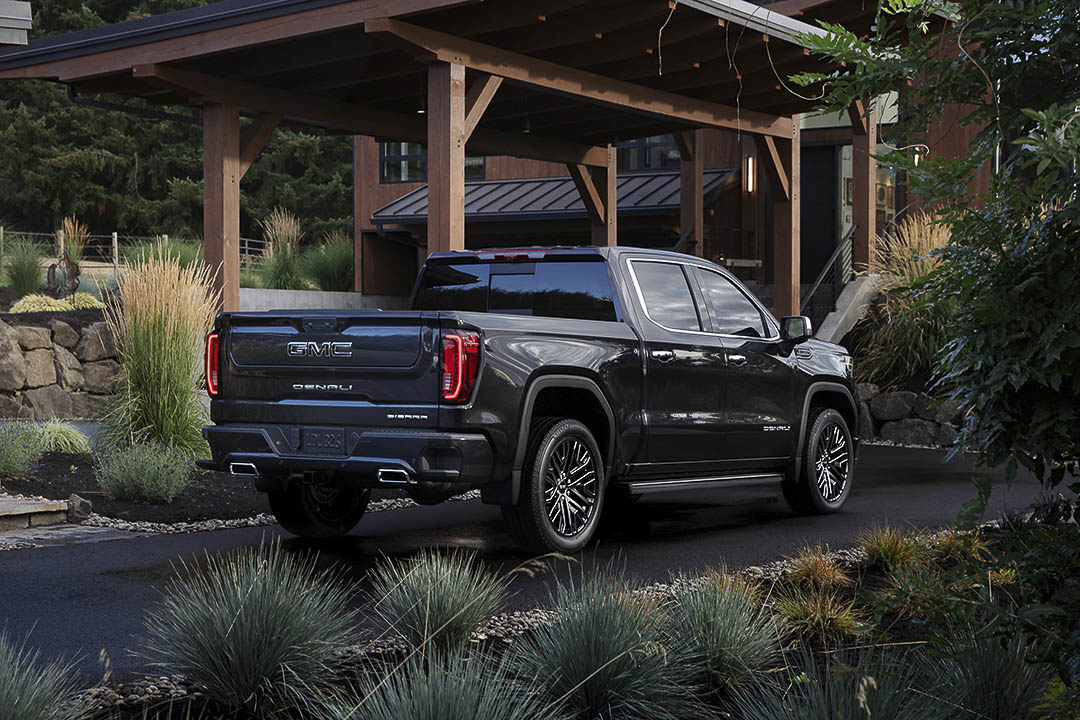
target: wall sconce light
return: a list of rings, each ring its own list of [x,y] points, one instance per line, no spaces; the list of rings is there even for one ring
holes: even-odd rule
[[[755,192],[756,179],[755,166],[755,156],[745,156],[744,162],[743,179],[743,188],[746,193],[751,194]]]

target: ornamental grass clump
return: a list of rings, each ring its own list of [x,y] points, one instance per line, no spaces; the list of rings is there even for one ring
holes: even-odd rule
[[[856,608],[853,602],[845,599],[834,591],[816,588],[810,589],[797,586],[786,586],[777,591],[775,602],[775,610],[791,630],[803,637],[828,646],[864,631],[864,617]]]
[[[218,303],[218,293],[213,288],[211,270],[204,266],[184,266],[160,245],[136,259],[118,277],[117,289],[105,311],[106,320],[115,338],[121,367],[116,401],[105,416],[105,429],[109,444],[121,446],[143,439],[178,448],[190,454],[204,451],[205,444],[200,431],[207,418],[200,396],[203,379],[203,342],[211,327]]]
[[[115,447],[108,450],[96,458],[95,477],[106,496],[113,500],[159,504],[168,504],[185,489],[189,483],[193,468],[189,455],[181,449],[152,442],[140,442],[131,445]]]
[[[787,579],[791,582],[808,588],[829,589],[852,585],[852,579],[827,548],[819,545],[812,548],[808,546],[803,547],[795,557],[788,559],[790,564]]]
[[[71,303],[66,300],[53,298],[43,294],[30,294],[23,296],[15,303],[11,307],[9,312],[14,313],[47,312],[61,312],[70,311],[75,309]]]
[[[676,720],[700,716],[702,709],[695,680],[703,669],[676,644],[668,642],[666,617],[655,600],[633,594],[623,582],[605,573],[576,585],[560,585],[551,601],[558,610],[559,619],[518,639],[510,650],[518,676],[538,681],[551,702],[563,704],[569,717],[581,720],[610,720],[648,718],[655,720]]]
[[[894,572],[924,560],[929,554],[913,533],[887,526],[875,525],[860,535],[858,541],[872,567],[881,568]]]
[[[267,218],[260,223],[263,230],[265,242],[264,257],[258,268],[261,286],[270,289],[300,290],[306,286],[300,250],[300,243],[304,235],[296,216],[281,208],[275,208]]]
[[[341,231],[335,230],[326,235],[322,244],[307,251],[303,258],[304,272],[321,291],[350,292],[354,289],[354,248],[353,241]]]
[[[673,641],[688,656],[693,658],[700,671],[698,681],[712,690],[727,693],[751,680],[754,676],[777,663],[781,655],[782,623],[761,607],[759,585],[723,572],[711,572],[696,582],[676,581],[674,600],[670,608]]]
[[[482,621],[498,611],[506,592],[504,581],[484,567],[475,554],[458,551],[442,552],[426,548],[413,558],[402,561],[385,560],[372,572],[372,606],[389,628],[403,635],[415,649],[459,650],[465,646],[473,632]]]
[[[89,440],[80,430],[70,423],[57,420],[48,420],[37,427],[42,439],[43,449],[46,452],[69,454],[83,454],[91,452]]]
[[[99,309],[103,309],[106,305],[91,294],[84,292],[77,292],[65,299],[75,310]]]
[[[969,717],[984,720],[1034,720],[1045,717],[1039,708],[1043,701],[1054,673],[1048,664],[1035,662],[1028,658],[1036,651],[1032,638],[1020,637],[1007,640],[1000,638],[977,634],[969,630],[951,638],[942,649],[945,657],[938,665],[942,682],[942,691],[954,705],[956,717]]]
[[[8,283],[14,293],[20,298],[39,291],[42,285],[43,275],[42,267],[44,256],[41,246],[32,240],[24,237],[9,244],[6,252],[7,256],[4,268]]]
[[[25,641],[14,641],[5,633],[0,633],[0,693],[0,720],[78,720],[89,716],[89,708],[79,700],[77,694],[78,684],[70,666],[58,660],[44,665],[40,660],[40,651],[28,649]]]
[[[65,217],[56,233],[58,243],[71,261],[77,266],[81,263],[86,246],[90,239],[89,228],[73,216]]]
[[[21,421],[0,422],[0,477],[22,477],[30,474],[40,460],[44,451],[42,435],[32,423]]]

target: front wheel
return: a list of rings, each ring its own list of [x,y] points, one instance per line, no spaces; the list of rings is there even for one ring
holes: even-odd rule
[[[291,482],[286,490],[268,491],[268,499],[273,513],[281,526],[290,533],[304,538],[327,538],[345,535],[357,524],[367,508],[370,491],[365,489],[337,488],[322,484],[303,482]]]
[[[518,503],[512,506],[503,506],[503,516],[515,541],[531,551],[573,553],[583,548],[594,535],[602,507],[604,467],[598,446],[589,429],[575,419],[544,418],[531,423]]]
[[[830,408],[813,408],[808,421],[808,432],[802,451],[801,471],[795,481],[788,480],[783,483],[784,497],[795,511],[804,514],[825,514],[835,512],[841,508],[849,495],[853,479],[854,461],[854,446],[847,423],[840,413]]]

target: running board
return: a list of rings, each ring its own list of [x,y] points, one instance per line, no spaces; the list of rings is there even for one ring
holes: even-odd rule
[[[759,474],[746,474],[697,478],[682,478],[667,480],[630,482],[626,484],[629,494],[636,495],[694,489],[709,489],[736,486],[742,487],[777,483],[783,481],[783,475],[779,473],[761,473]]]

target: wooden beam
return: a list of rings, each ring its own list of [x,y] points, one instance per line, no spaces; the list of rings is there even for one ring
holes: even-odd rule
[[[547,21],[535,24],[522,30],[499,34],[494,40],[521,53],[530,54],[546,54],[553,49],[576,45],[586,48],[621,45],[621,41],[615,36],[618,32],[643,22],[649,22],[654,39],[656,32],[652,20],[662,21],[668,10],[652,0],[639,2],[621,2],[616,12],[610,5],[590,6],[579,12],[569,12],[554,16],[549,15]]]
[[[859,107],[848,111],[853,115],[852,160],[852,221],[855,226],[853,263],[857,272],[872,271],[876,253],[875,249],[877,210],[876,198],[877,164],[873,156],[877,151],[877,120],[875,106],[871,103],[868,110],[859,112]],[[867,107],[862,103],[858,103],[862,108]]]
[[[441,22],[436,20],[438,30],[452,34],[472,36],[503,32],[526,26],[543,23],[539,16],[543,15],[548,19],[552,19],[562,13],[572,11],[578,7],[588,4],[592,0],[546,0],[542,4],[517,2],[493,4],[489,3],[477,3],[472,7],[460,10]]]
[[[203,108],[204,194],[204,259],[213,274],[214,287],[220,293],[221,309],[227,312],[239,310],[239,306],[240,164],[239,112],[235,105],[209,104]]]
[[[479,122],[494,97],[504,78],[491,75],[484,75],[475,80],[465,98],[465,113],[466,111],[464,134],[465,142],[471,137]]]
[[[428,194],[427,248],[429,253],[452,250],[463,250],[465,246],[465,75],[465,66],[455,63],[435,63],[428,68],[427,144]]]
[[[693,242],[693,253],[699,257],[704,257],[704,186],[703,182],[704,132],[700,130],[679,132],[674,134],[680,153],[680,235],[685,235],[690,229]]]
[[[853,131],[856,135],[866,135],[870,130],[870,124],[867,117],[864,103],[860,100],[855,100],[848,108],[848,113]]]
[[[241,178],[245,175],[280,123],[282,115],[276,114],[260,114],[243,133],[240,138],[239,173]]]
[[[765,136],[755,136],[753,140],[757,143],[759,159],[773,187],[780,198],[786,201],[791,199],[791,187],[789,183],[789,170],[786,159],[782,158],[778,142],[773,138]]]
[[[618,244],[617,207],[617,153],[614,145],[607,145],[607,163],[605,167],[590,167],[590,173],[598,195],[604,205],[603,224],[592,223],[592,244],[600,246],[614,246]]]
[[[633,113],[658,116],[670,120],[677,120],[701,126],[726,128],[786,137],[784,118],[725,106],[648,88],[464,39],[458,38],[390,18],[382,18],[365,22],[365,30],[369,32],[383,32],[409,43],[444,62],[454,62],[479,71],[500,75],[510,80],[584,98],[596,103],[617,106]]]
[[[605,226],[605,203],[598,190],[589,169],[585,165],[573,164],[567,164],[570,175],[582,199],[584,205],[589,215],[591,224],[595,226]]]
[[[232,103],[251,111],[280,115],[284,118],[316,126],[359,134],[423,143],[427,143],[427,129],[423,116],[405,114],[283,90],[191,72],[160,65],[146,65],[133,68],[133,76],[180,92],[200,103],[205,102]],[[509,133],[477,129],[471,139],[470,150],[481,155],[507,155],[556,162],[569,162],[600,166],[605,165],[607,160],[606,149],[517,133]]]
[[[365,260],[364,253],[363,230],[369,219],[362,210],[367,178],[363,174],[363,168],[361,144],[369,139],[365,137],[354,135],[352,149],[352,162],[351,166],[353,193],[353,278],[354,292],[364,293],[364,266]]]
[[[779,317],[800,314],[801,237],[800,204],[800,128],[798,116],[790,118],[790,139],[775,139],[774,143],[778,163],[790,192],[786,194],[774,193],[773,200],[773,252],[774,313]],[[771,165],[776,171],[776,164],[762,157],[767,170]],[[759,142],[758,146],[760,158],[762,146]]]

